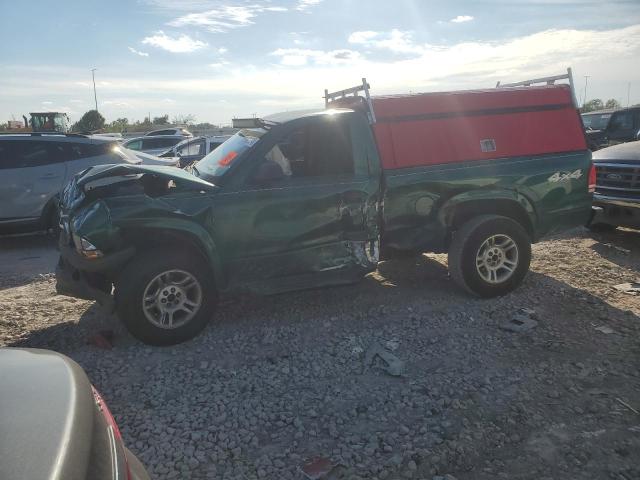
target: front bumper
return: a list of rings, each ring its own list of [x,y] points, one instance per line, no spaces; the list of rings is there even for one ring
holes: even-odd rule
[[[618,197],[595,194],[593,199],[594,213],[591,223],[596,224],[600,223],[633,228],[640,228],[640,199],[635,199],[623,197]]]
[[[88,259],[83,257],[67,242],[63,232],[59,240],[60,258],[56,270],[56,290],[58,294],[88,300],[95,300],[110,311],[114,309],[114,299],[111,293],[112,280],[115,276],[117,271],[129,260],[134,256],[136,251],[133,246],[97,259]]]

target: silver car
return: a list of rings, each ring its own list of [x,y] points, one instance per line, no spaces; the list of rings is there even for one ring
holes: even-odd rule
[[[168,150],[158,155],[160,158],[166,158],[179,157],[180,161],[180,167],[184,168],[200,160],[210,153],[231,137],[231,135],[222,135],[218,136],[206,136],[194,137],[187,139]]]
[[[57,196],[63,187],[76,173],[95,165],[121,163],[141,163],[141,159],[131,152],[121,148],[116,140],[90,138],[82,135],[70,134],[11,134],[0,136],[0,218],[0,232],[9,233],[50,229],[57,225]]]
[[[173,135],[162,135],[158,136],[147,136],[134,138],[127,140],[122,144],[125,148],[146,153],[153,155],[158,155],[165,152],[168,149],[185,140],[185,136]]]

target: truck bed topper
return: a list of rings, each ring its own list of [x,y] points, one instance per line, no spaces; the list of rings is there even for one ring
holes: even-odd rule
[[[470,161],[582,151],[587,148],[573,92],[570,68],[567,74],[504,85],[490,89],[377,96],[370,95],[368,82],[364,78],[362,85],[332,93],[325,91],[326,108],[345,107],[366,111],[375,134],[384,168],[392,169]],[[569,80],[569,84],[555,84],[559,80]]]

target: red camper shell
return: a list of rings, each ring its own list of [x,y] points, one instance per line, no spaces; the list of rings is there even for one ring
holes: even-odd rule
[[[568,85],[549,85],[419,94],[372,97],[371,100],[376,119],[373,127],[381,156],[383,168],[392,169],[478,160],[578,151],[585,151],[587,147],[579,114],[573,103],[572,91]]]

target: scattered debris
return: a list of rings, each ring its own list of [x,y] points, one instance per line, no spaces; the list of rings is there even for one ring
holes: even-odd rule
[[[327,457],[315,456],[306,460],[300,469],[305,477],[310,480],[318,480],[331,473],[332,470],[339,465],[326,458]]]
[[[629,255],[631,252],[631,250],[611,244],[612,243],[607,243],[602,245],[613,249],[617,251],[626,255]]]
[[[363,372],[374,364],[376,357],[379,357],[385,364],[383,368],[390,376],[402,376],[404,372],[405,363],[392,353],[387,350],[377,343],[374,343],[366,353],[363,368]]]
[[[533,329],[538,326],[538,322],[532,318],[535,314],[535,310],[525,309],[520,309],[518,313],[510,320],[500,326],[501,329],[517,333],[523,333]]]
[[[399,347],[399,341],[394,339],[395,340],[390,340],[385,343],[385,345],[386,349],[392,352],[396,351]]]
[[[617,333],[616,331],[607,326],[599,326],[601,327],[596,327],[595,330],[607,335]]]
[[[640,412],[634,408],[626,402],[621,399],[622,398],[616,397],[616,400],[621,404],[636,414],[640,415]]]
[[[584,438],[596,438],[606,433],[606,429],[600,429],[602,430],[592,431],[583,432],[579,435]]]
[[[612,287],[615,289],[624,293],[632,295],[640,295],[640,282],[632,282],[634,283],[628,282],[630,283],[625,283],[614,286]]]
[[[95,346],[102,349],[109,350],[113,349],[113,343],[114,335],[113,331],[109,330],[103,330],[93,335],[89,336],[87,340],[87,344]]]
[[[633,426],[628,428],[629,431],[636,433],[640,433],[640,425],[636,425],[638,426]]]

